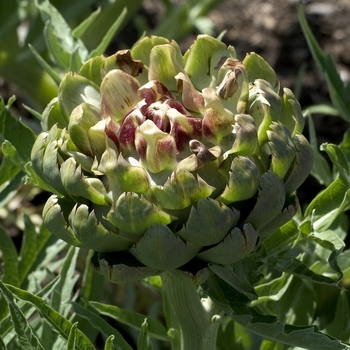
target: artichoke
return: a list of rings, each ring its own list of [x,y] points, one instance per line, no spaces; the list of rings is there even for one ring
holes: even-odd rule
[[[200,35],[183,56],[177,42],[160,37],[144,37],[129,50],[122,50],[109,57],[99,56],[87,61],[77,73],[67,73],[60,84],[58,97],[51,101],[43,113],[42,123],[44,130],[38,137],[32,150],[32,165],[37,173],[50,187],[53,193],[45,205],[43,212],[44,223],[53,234],[73,245],[95,250],[91,265],[112,282],[125,283],[168,271],[181,270],[191,275],[200,284],[207,278],[210,263],[228,265],[247,257],[270,234],[293,217],[299,207],[295,192],[309,174],[313,161],[311,146],[302,134],[304,122],[299,103],[289,88],[280,93],[279,82],[273,69],[258,54],[250,53],[241,61],[237,59],[235,49],[210,36]]]

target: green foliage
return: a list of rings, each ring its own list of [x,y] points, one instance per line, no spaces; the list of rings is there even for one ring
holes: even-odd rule
[[[344,242],[347,237],[348,225],[346,213],[350,207],[350,130],[345,131],[341,144],[323,144],[319,150],[311,114],[322,112],[350,121],[350,85],[342,84],[331,56],[325,56],[309,28],[301,6],[299,10],[300,23],[313,56],[326,80],[333,106],[312,106],[308,109],[309,137],[315,157],[312,174],[324,189],[291,220],[265,239],[256,251],[243,260],[227,268],[214,264],[209,266],[213,274],[199,289],[200,296],[209,296],[216,303],[208,312],[211,322],[218,322],[217,350],[233,349],[288,350],[294,349],[341,350],[350,348],[349,301],[350,270],[349,266],[350,252]],[[20,248],[16,247],[4,225],[0,225],[0,349],[95,349],[102,343],[105,350],[118,349],[165,349],[177,338],[176,329],[168,329],[168,325],[176,325],[178,321],[171,316],[171,301],[163,299],[164,315],[157,309],[162,285],[157,278],[150,278],[141,284],[131,284],[126,287],[110,285],[90,267],[91,253],[81,248],[68,248],[66,243],[56,238],[29,214],[24,213],[21,219],[23,234]],[[102,55],[113,37],[138,10],[143,1],[102,1],[102,7],[90,14],[87,8],[91,1],[81,2],[59,1],[56,8],[46,0],[36,0],[36,8],[25,9],[31,16],[32,25],[26,41],[33,43],[29,51],[13,44],[17,39],[14,31],[20,11],[12,0],[0,15],[1,22],[0,37],[6,54],[0,58],[0,75],[15,83],[32,98],[33,105],[37,108],[43,107],[56,95],[62,72],[69,71],[77,72],[88,59]],[[1,147],[0,186],[0,208],[10,214],[9,204],[24,187],[37,186],[45,190],[53,190],[35,174],[30,161],[30,152],[36,137],[35,132],[11,115],[12,98],[6,103],[0,98],[0,137]],[[153,33],[174,39],[184,38],[194,27],[201,31],[208,23],[205,15],[218,1],[189,1],[183,6],[177,7],[172,2],[164,0],[166,17]],[[114,305],[118,295],[127,294],[123,307]],[[140,30],[149,29],[140,16],[136,20]],[[180,31],[174,32],[177,22],[185,23]],[[147,292],[156,295],[151,307]],[[11,57],[23,57],[20,67]],[[34,55],[45,72],[39,71]],[[142,293],[135,293],[141,285]],[[44,41],[49,50],[44,50]]]

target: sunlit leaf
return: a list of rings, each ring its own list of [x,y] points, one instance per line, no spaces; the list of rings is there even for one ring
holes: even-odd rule
[[[350,338],[350,326],[349,321],[350,317],[349,306],[348,298],[345,291],[341,291],[339,295],[338,301],[337,303],[334,317],[332,321],[326,328],[327,332],[333,336],[344,341],[349,342]]]
[[[131,346],[127,343],[119,332],[114,328],[107,323],[104,319],[92,312],[87,309],[82,307],[81,305],[76,302],[71,302],[72,305],[76,313],[80,316],[89,320],[89,322],[105,336],[108,337],[112,334],[114,337],[113,342],[115,347],[124,350],[132,350]]]
[[[44,350],[44,348],[37,337],[33,332],[31,327],[21,311],[18,307],[10,290],[0,281],[0,290],[2,294],[7,301],[12,318],[13,325],[20,345],[21,345],[21,349],[28,350]]]
[[[227,284],[221,280],[212,278],[204,286],[205,290],[219,307],[223,310],[236,322],[245,327],[252,332],[257,334],[263,338],[274,340],[274,341],[292,346],[305,348],[309,350],[344,350],[348,349],[348,345],[339,340],[322,333],[314,326],[294,326],[277,322],[275,317],[260,314],[255,309],[250,307],[244,302],[240,301],[241,297]]]
[[[112,305],[108,305],[93,301],[92,300],[91,304],[98,312],[105,316],[110,317],[124,324],[132,327],[138,330],[140,330],[146,316],[135,312],[120,308],[116,306]],[[157,320],[151,317],[147,317],[147,331],[150,336],[162,340],[169,340],[166,328]]]
[[[6,286],[14,296],[34,305],[40,312],[47,322],[49,322],[52,326],[64,339],[68,340],[70,331],[72,327],[72,323],[50,307],[39,297],[33,294],[10,285],[6,285]],[[76,349],[83,350],[95,350],[95,348],[90,341],[81,331],[77,329],[76,336]]]

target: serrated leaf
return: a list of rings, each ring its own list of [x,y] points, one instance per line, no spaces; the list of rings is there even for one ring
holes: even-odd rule
[[[78,46],[79,50],[79,54],[81,61],[85,61],[87,57],[87,50],[82,41],[73,37],[71,29],[63,17],[55,7],[46,0],[36,0],[35,3],[40,12],[44,22],[45,23],[44,34],[46,44],[55,62],[62,68],[66,70],[70,70],[70,57]]]
[[[30,219],[29,215],[24,214],[24,223],[25,225],[22,243],[19,255],[19,265],[20,285],[21,285],[32,269],[34,264],[35,264],[38,252],[37,237],[39,236],[36,230],[34,225]]]
[[[235,321],[252,332],[259,335],[264,338],[270,339],[274,341],[296,347],[301,347],[310,350],[348,350],[349,346],[337,339],[331,337],[318,331],[317,327],[313,326],[295,326],[287,324],[278,323],[275,317],[260,314],[255,309],[248,306],[245,301],[241,302],[242,296],[238,295],[236,291],[222,280],[210,278],[203,286],[205,291],[211,298],[223,311]]]
[[[20,345],[21,345],[21,349],[26,350],[45,350],[37,337],[33,332],[31,327],[27,321],[23,314],[17,305],[11,292],[0,280],[0,290],[3,296],[7,301],[12,318],[13,325]]]
[[[295,220],[291,220],[285,224],[269,236],[263,240],[259,247],[257,251],[253,256],[255,260],[269,261],[269,259],[278,257],[289,251],[295,245],[298,240],[299,235],[300,231],[297,224]]]
[[[55,330],[65,339],[68,340],[69,335],[72,325],[72,323],[50,307],[39,297],[29,292],[20,289],[10,285],[6,285],[6,286],[14,296],[34,305],[45,319],[46,321],[50,323]],[[77,328],[76,337],[76,349],[83,350],[95,350],[95,348],[88,338]]]
[[[343,249],[344,249],[345,245],[344,241],[340,239],[336,233],[332,230],[327,230],[322,232],[313,232],[310,236],[310,238],[313,238],[319,245],[328,250],[332,252],[331,253],[328,259],[329,264],[333,270],[337,273],[338,277],[338,282],[340,282],[343,277],[343,274],[337,262],[337,258]]]
[[[240,276],[235,273],[232,269],[227,268],[220,265],[212,264],[208,264],[209,268],[217,275],[229,284],[238,291],[246,295],[249,299],[254,300],[258,298],[252,286],[249,282],[246,276]]]
[[[341,177],[350,187],[350,169],[346,156],[341,148],[334,144],[331,144],[325,143],[321,145],[321,150],[326,151],[329,157],[333,164],[337,169],[339,173],[339,177]]]
[[[36,294],[37,296],[42,298],[44,299],[49,295],[51,294],[58,282],[60,278],[58,275],[57,277],[50,282]],[[4,320],[4,318],[2,318],[1,323],[1,331],[3,336],[5,336],[9,333],[10,333],[13,328],[11,320],[11,315],[7,316]],[[36,310],[31,304],[26,303],[21,306],[21,310],[23,314],[24,314],[26,319],[28,319],[33,316],[33,315]],[[14,337],[15,335],[13,332],[12,336]],[[12,339],[8,338],[9,342]]]
[[[66,316],[70,308],[68,302],[72,299],[72,295],[74,287],[80,275],[76,275],[76,262],[79,250],[77,247],[71,246],[66,254],[64,261],[61,268],[60,274],[61,278],[60,281],[55,289],[55,292],[52,298],[51,305],[54,309],[60,311],[61,315]]]
[[[327,230],[340,213],[344,211],[349,205],[350,201],[350,195],[349,184],[341,178],[339,177],[331,183],[328,187],[317,195],[311,202],[307,208],[305,212],[305,217],[309,216],[311,218],[311,222],[315,231],[321,232],[322,231]]]
[[[108,305],[93,301],[89,303],[101,314],[107,316],[116,320],[121,323],[134,328],[135,329],[140,330],[146,316],[135,312],[120,308],[116,306],[112,305]],[[148,329],[148,334],[152,337],[160,340],[169,341],[166,328],[156,319],[151,317],[147,317]]]
[[[76,313],[80,316],[89,320],[89,322],[105,336],[107,337],[114,334],[114,339],[113,343],[115,347],[124,350],[132,350],[131,346],[127,343],[119,332],[114,328],[107,323],[104,319],[92,312],[83,307],[76,302],[71,302],[72,305]],[[88,302],[84,302],[88,304]]]
[[[297,325],[307,325],[312,323],[315,320],[316,304],[318,300],[318,296],[310,284],[304,280],[296,277],[293,277],[283,296],[278,303],[278,305],[275,303],[275,314],[277,314],[279,322]]]
[[[294,276],[283,273],[281,276],[265,283],[260,283],[254,288],[258,296],[258,299],[252,302],[250,306],[254,306],[271,300],[273,301],[277,301],[281,299],[287,290]]]
[[[0,251],[2,252],[3,266],[2,279],[4,283],[8,283],[19,286],[19,280],[18,255],[17,250],[12,240],[6,231],[0,223]]]
[[[350,336],[350,327],[349,318],[350,318],[348,298],[345,291],[341,291],[337,303],[335,313],[333,320],[326,328],[327,333],[340,339],[349,342]]]
[[[332,279],[326,276],[318,274],[309,269],[306,264],[301,261],[297,259],[286,259],[284,260],[280,260],[276,263],[274,267],[279,270],[285,272],[289,273],[300,278],[312,281],[316,283],[338,286],[338,281]]]

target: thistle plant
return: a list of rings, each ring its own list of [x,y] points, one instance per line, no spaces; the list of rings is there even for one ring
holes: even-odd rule
[[[211,273],[210,266],[214,264],[227,268],[248,256],[272,233],[292,218],[298,209],[298,201],[295,192],[309,174],[314,161],[311,147],[303,135],[304,119],[298,102],[289,88],[281,90],[274,70],[258,54],[250,53],[240,62],[233,47],[207,35],[200,35],[183,56],[177,43],[161,37],[144,37],[129,50],[122,50],[109,57],[97,56],[86,62],[77,73],[67,73],[60,84],[58,96],[44,110],[42,122],[44,132],[39,135],[32,150],[32,166],[53,192],[43,210],[44,223],[51,232],[70,244],[95,250],[92,266],[113,283],[126,283],[157,275],[161,276],[165,296],[171,304],[174,348],[189,349],[214,349],[219,316],[201,304],[195,286],[204,283]]]

